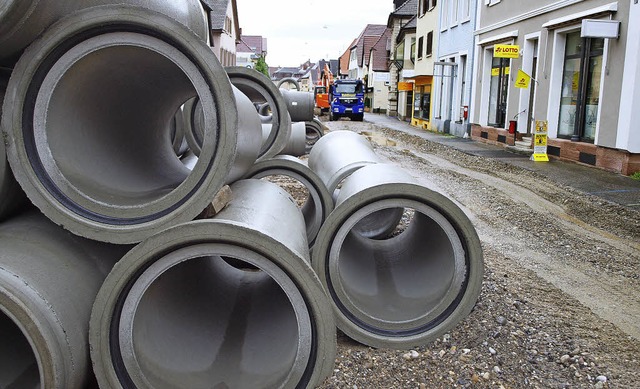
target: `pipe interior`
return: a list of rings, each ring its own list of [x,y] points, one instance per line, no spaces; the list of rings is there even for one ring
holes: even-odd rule
[[[453,230],[444,227],[427,213],[419,209],[408,208],[406,214],[413,214],[405,229],[396,235],[384,240],[374,240],[361,235],[353,226],[358,224],[362,217],[343,226],[338,235],[345,238],[337,248],[337,275],[332,275],[332,279],[344,292],[351,308],[375,323],[397,323],[413,321],[426,317],[441,306],[443,300],[451,301],[451,295],[457,294],[458,287],[459,257],[459,239]]]
[[[185,180],[190,172],[178,159],[168,133],[175,113],[185,101],[196,95],[196,89],[185,72],[172,60],[156,51],[141,46],[121,44],[105,46],[75,58],[57,82],[48,102],[45,132],[48,150],[39,150],[41,155],[51,153],[59,172],[70,185],[85,196],[98,201],[121,206],[134,206],[154,201],[171,192]]]
[[[386,239],[397,230],[399,226],[404,214],[409,212],[405,212],[405,208],[386,208],[372,213],[363,218],[354,226],[352,231],[364,237],[375,239]]]
[[[278,383],[285,382],[293,367],[299,348],[299,329],[295,310],[285,291],[269,274],[240,258],[209,256],[191,259],[168,269],[146,289],[137,307],[133,323],[133,346],[136,360],[143,375],[152,387],[228,388],[243,387],[279,387]]]
[[[0,341],[0,388],[12,389],[25,388],[40,388],[40,377],[38,361],[34,352],[27,338],[21,330],[10,317],[0,310],[0,333],[2,337],[2,341]]]

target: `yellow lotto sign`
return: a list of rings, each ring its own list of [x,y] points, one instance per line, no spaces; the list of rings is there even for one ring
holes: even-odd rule
[[[493,56],[499,58],[519,58],[519,45],[506,45],[498,44],[494,46],[494,51]]]
[[[531,78],[529,75],[520,69],[519,69],[517,73],[516,81],[515,83],[515,87],[520,88],[528,88]]]

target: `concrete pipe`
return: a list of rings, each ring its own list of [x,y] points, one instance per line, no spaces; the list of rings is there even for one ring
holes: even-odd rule
[[[90,314],[94,299],[105,277],[115,262],[125,254],[127,247],[106,244],[88,240],[75,236],[52,223],[38,212],[34,210],[0,224],[0,331],[2,338],[0,345],[0,388],[43,388],[47,389],[68,388],[86,388],[93,381],[89,352],[88,335]]]
[[[232,85],[233,93],[237,108],[236,150],[236,154],[228,176],[225,182],[230,183],[239,179],[248,172],[256,161],[259,155],[263,140],[263,130],[257,113],[252,103],[239,89]],[[202,106],[197,98],[185,102],[185,110],[189,113],[185,118],[185,125],[187,132],[186,136],[191,152],[197,157],[201,150],[201,146],[204,136],[204,117]],[[187,156],[186,160],[192,161],[192,156]]]
[[[291,156],[281,155],[268,160],[264,160],[255,164],[251,170],[245,177],[258,179],[280,175],[289,177],[301,183],[307,190],[309,194],[301,208],[306,226],[307,238],[310,248],[315,243],[315,239],[319,230],[326,218],[333,208],[333,201],[330,194],[321,179],[303,162],[297,158]]]
[[[313,266],[332,299],[338,326],[345,334],[362,343],[373,347],[404,348],[425,345],[452,328],[470,313],[479,295],[483,276],[483,259],[481,246],[475,229],[465,214],[449,199],[416,183],[410,175],[395,165],[377,164],[364,167],[346,178],[334,210],[329,216],[318,234],[312,256]],[[372,240],[352,231],[361,219],[379,210],[402,207],[410,218],[404,231],[393,237],[382,240]]]
[[[306,152],[307,154],[311,152],[311,150],[315,144],[324,134],[324,127],[320,121],[316,118],[313,120],[305,122],[306,134]]]
[[[124,2],[115,0],[3,0],[0,5],[0,65],[11,66],[18,60],[19,54],[50,26],[60,19],[80,10],[102,5],[114,5]],[[126,4],[143,7],[162,13],[184,25],[196,33],[201,40],[208,41],[208,27],[207,18],[201,3],[197,0],[126,0]]]
[[[300,91],[300,85],[297,79],[296,79],[292,77],[286,77],[277,82],[277,87],[278,89],[282,88],[286,90],[291,90],[292,86],[296,91]]]
[[[109,388],[314,388],[332,372],[336,349],[335,329],[330,304],[321,284],[310,266],[302,216],[289,195],[276,185],[259,180],[242,180],[231,185],[234,197],[227,207],[213,219],[195,221],[168,229],[136,246],[114,267],[97,296],[92,315],[90,330],[91,356],[100,387]]]
[[[306,154],[307,147],[306,138],[306,126],[304,122],[293,122],[291,128],[291,132],[289,140],[287,144],[283,150],[278,154],[283,155],[289,155],[297,157],[301,156]]]
[[[282,89],[280,90],[286,102],[288,111],[293,122],[301,122],[313,120],[315,103],[314,96],[311,92],[291,91]]]
[[[235,86],[250,99],[254,103],[263,104],[267,103],[272,114],[268,123],[272,125],[272,130],[267,139],[263,144],[260,152],[258,160],[269,159],[279,154],[286,145],[289,139],[291,131],[291,119],[283,96],[273,83],[267,76],[252,69],[237,66],[225,68],[231,82]]]
[[[185,138],[183,111],[181,106],[175,113],[170,123],[170,132],[169,130],[171,144],[172,142],[173,149],[177,156],[180,157],[188,151],[189,147],[186,137]]]
[[[208,46],[183,25],[164,15],[141,8],[121,5],[90,8],[63,19],[52,27],[26,50],[12,73],[3,110],[2,127],[8,142],[7,156],[17,180],[34,204],[53,221],[81,236],[114,243],[134,243],[170,226],[191,220],[205,208],[224,184],[235,156],[237,116],[231,85],[216,57]],[[177,157],[166,133],[173,115],[182,104],[193,96],[199,96],[206,120],[204,142],[198,163],[191,172]]]
[[[15,179],[8,163],[6,153],[4,140],[0,138],[0,222],[6,218],[20,210],[26,202],[25,196]],[[0,70],[0,107],[2,106],[8,80],[10,73]],[[0,109],[0,119],[2,117]]]

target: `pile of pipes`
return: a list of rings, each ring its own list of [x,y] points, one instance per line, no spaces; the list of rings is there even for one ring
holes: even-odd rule
[[[449,199],[419,184],[399,167],[382,163],[365,137],[349,131],[335,131],[324,136],[306,92],[280,91],[268,78],[248,68],[223,68],[209,46],[207,16],[198,0],[40,1],[9,0],[0,5],[0,95],[2,102],[0,157],[0,362],[0,388],[82,388],[98,386],[102,388],[314,388],[332,373],[336,352],[336,326],[350,337],[373,347],[407,348],[430,342],[468,316],[479,294],[483,270],[482,252],[476,232],[465,214]],[[309,194],[300,208],[284,189],[262,178],[281,175],[300,181]],[[308,165],[294,156],[309,153]]]

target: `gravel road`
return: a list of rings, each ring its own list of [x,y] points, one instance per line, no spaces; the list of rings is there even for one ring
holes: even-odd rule
[[[532,172],[492,159],[468,155],[451,148],[400,132],[365,123],[339,121],[325,123],[332,130],[346,129],[370,135],[376,151],[384,159],[403,167],[421,183],[449,197],[465,211],[474,224],[482,241],[486,268],[481,295],[470,316],[450,332],[427,346],[408,351],[370,348],[359,344],[340,334],[334,373],[320,388],[509,388],[639,388],[640,384],[640,216],[637,212],[558,185]]]

